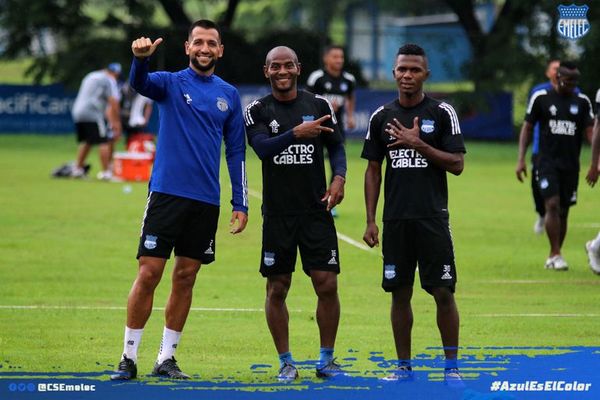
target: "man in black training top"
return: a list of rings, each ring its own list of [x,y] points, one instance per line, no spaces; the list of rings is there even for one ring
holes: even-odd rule
[[[432,99],[423,93],[423,83],[429,76],[427,57],[423,49],[415,44],[406,44],[399,49],[393,71],[400,97],[379,108],[372,114],[361,157],[369,160],[365,176],[365,197],[367,225],[363,240],[371,247],[378,245],[379,230],[375,221],[377,204],[380,191],[382,161],[386,159],[385,184],[385,201],[383,213],[383,290],[392,293],[391,320],[399,366],[386,380],[409,380],[413,378],[411,363],[411,330],[413,322],[411,303],[416,268],[418,263],[421,286],[434,297],[437,308],[437,323],[441,336],[446,360],[445,383],[454,386],[462,386],[462,379],[457,367],[457,353],[459,341],[459,316],[453,293],[457,281],[452,239],[449,224],[447,182],[446,171],[458,176],[463,170],[465,148],[457,116],[453,108],[449,104]]]
[[[557,76],[558,82],[557,88],[539,90],[532,94],[526,112],[525,120],[520,133],[518,160],[516,170],[516,175],[519,181],[523,181],[526,170],[525,156],[530,142],[533,126],[538,122],[540,127],[539,148],[537,168],[537,180],[546,211],[545,226],[550,245],[550,252],[545,264],[546,269],[561,271],[568,270],[568,264],[562,256],[561,250],[567,231],[567,223],[569,208],[576,203],[580,164],[579,160],[582,142],[584,135],[591,141],[594,115],[591,102],[585,94],[575,92],[580,74],[575,64],[564,60],[560,65]]]
[[[280,361],[279,379],[283,381],[296,379],[299,375],[289,348],[288,322],[289,316],[285,301],[289,290],[299,248],[304,272],[309,275],[318,298],[316,316],[320,334],[320,356],[316,371],[317,377],[330,377],[342,371],[332,355],[339,321],[340,308],[337,290],[337,275],[340,269],[336,232],[330,210],[343,199],[346,168],[345,149],[330,102],[321,96],[297,90],[297,80],[300,73],[300,65],[296,54],[290,47],[274,47],[267,55],[264,70],[265,77],[270,80],[272,93],[249,104],[245,112],[246,129],[249,143],[262,161],[263,189],[263,233],[260,272],[267,279],[265,308],[267,321]],[[325,146],[328,150],[334,165],[334,178],[327,189],[323,152]]]

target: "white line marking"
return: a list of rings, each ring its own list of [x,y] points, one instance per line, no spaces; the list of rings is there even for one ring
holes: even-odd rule
[[[377,251],[359,242],[344,234],[340,232],[337,232],[337,237],[341,240],[353,246],[365,251],[372,253],[376,253]],[[262,201],[262,197],[261,193],[252,189],[248,188],[248,194]]]
[[[339,232],[337,232],[337,236],[339,239],[344,241],[351,245],[352,245],[362,250],[374,253],[376,250],[371,248],[366,245],[359,242]]]
[[[558,284],[563,285],[568,284],[572,284],[581,285],[579,284],[588,285],[600,285],[600,280],[584,280],[564,281],[542,280],[520,280],[500,280],[478,281],[472,283],[481,284]]]
[[[575,313],[571,314],[565,313],[494,313],[490,314],[474,314],[470,316],[479,317],[489,317],[493,318],[504,317],[555,317],[566,318],[587,317],[591,317],[593,318],[600,317],[600,314],[590,313]]]
[[[72,306],[50,305],[0,305],[0,309],[25,310],[51,309],[54,310],[114,310],[121,311],[126,310],[126,306]],[[260,308],[219,308],[197,307],[191,307],[190,311],[221,312],[264,312],[264,309]],[[165,307],[153,307],[153,311],[164,311]],[[302,312],[302,310],[287,310],[291,312]]]
[[[578,224],[571,224],[571,226],[578,228],[600,228],[600,223],[582,223]]]

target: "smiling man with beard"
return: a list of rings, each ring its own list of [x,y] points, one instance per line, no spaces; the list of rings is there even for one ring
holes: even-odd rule
[[[191,25],[184,50],[189,57],[189,67],[179,72],[148,72],[148,60],[162,40],[152,41],[144,36],[132,42],[133,60],[130,77],[130,85],[141,94],[154,100],[159,106],[160,124],[157,147],[137,255],[139,266],[137,277],[129,294],[123,354],[117,372],[110,378],[114,380],[129,380],[137,376],[137,351],[144,327],[151,313],[154,291],[161,279],[167,260],[174,248],[175,259],[171,291],[165,312],[165,324],[162,341],[153,374],[173,379],[186,379],[190,377],[180,370],[174,356],[190,308],[194,283],[201,264],[209,264],[215,260],[215,236],[219,214],[220,189],[219,174],[221,143],[225,141],[226,155],[232,189],[232,202],[231,233],[236,234],[246,228],[248,207],[245,168],[245,143],[243,118],[239,94],[235,88],[214,74],[215,63],[223,54],[219,28],[213,21],[199,20]]]
[[[263,233],[260,272],[267,279],[265,309],[267,322],[280,360],[278,379],[284,381],[298,379],[298,372],[290,351],[288,325],[289,317],[286,301],[296,263],[296,256],[299,248],[304,273],[310,277],[318,298],[316,315],[320,334],[320,354],[316,372],[317,377],[328,378],[342,372],[333,357],[334,347],[340,314],[340,307],[337,289],[337,275],[340,271],[338,245],[333,219],[329,211],[343,199],[344,191],[346,160],[343,142],[331,104],[324,97],[296,89],[301,68],[296,53],[288,47],[280,46],[272,49],[267,55],[263,72],[271,85],[272,93],[249,104],[244,115],[249,143],[262,161],[263,181]],[[333,164],[334,177],[328,188],[326,183],[323,150],[327,147]]]

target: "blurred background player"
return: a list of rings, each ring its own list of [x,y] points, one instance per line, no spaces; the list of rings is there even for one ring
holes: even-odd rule
[[[317,70],[311,73],[307,81],[307,90],[313,93],[324,96],[331,104],[335,112],[340,131],[345,140],[346,135],[345,128],[354,129],[356,125],[354,120],[355,100],[355,91],[356,82],[355,77],[351,74],[343,70],[345,60],[345,56],[343,47],[338,45],[330,45],[325,48],[323,54],[323,68]],[[333,216],[338,216],[335,208],[331,210]]]
[[[539,148],[539,123],[536,123],[533,128],[531,162],[531,188],[536,212],[539,215],[534,224],[534,231],[537,235],[544,233],[544,219],[545,211],[543,198],[541,196],[539,188],[536,179],[537,173],[537,169],[536,165]],[[535,85],[531,90],[528,97],[527,102],[528,103],[534,93],[540,90],[549,90],[557,87],[557,72],[561,61],[557,59],[553,59],[548,62],[545,75],[548,79],[548,81]]]
[[[592,158],[589,170],[586,176],[586,180],[592,187],[596,184],[600,170],[600,88],[596,94],[596,116],[594,122],[592,145]],[[600,275],[600,231],[595,239],[588,241],[585,246],[588,257],[589,265],[593,272]]]
[[[121,121],[127,145],[134,135],[148,132],[147,131],[147,127],[151,117],[153,109],[153,100],[140,94],[126,82],[121,89],[122,96],[121,101]]]
[[[593,117],[592,105],[588,97],[581,93],[576,94],[576,88],[580,74],[575,64],[567,61],[561,61],[557,76],[557,88],[539,90],[533,94],[527,107],[525,120],[520,132],[518,158],[516,173],[517,179],[522,182],[526,172],[525,154],[531,139],[532,129],[536,122],[540,124],[539,148],[537,164],[538,173],[537,182],[544,202],[545,212],[545,227],[550,245],[550,252],[545,264],[545,269],[558,270],[568,270],[568,264],[562,256],[561,249],[566,236],[569,208],[576,203],[580,164],[579,159],[582,141],[585,135],[591,142]]]
[[[91,72],[84,77],[81,84],[72,109],[72,115],[75,125],[79,145],[75,165],[70,175],[79,178],[85,176],[84,164],[92,145],[98,145],[100,161],[102,170],[98,174],[98,179],[109,180],[113,177],[110,166],[112,143],[120,137],[122,130],[119,107],[120,94],[117,83],[117,79],[121,72],[121,64],[112,62],[107,68]]]
[[[343,199],[346,169],[346,160],[342,137],[338,129],[331,104],[323,97],[297,89],[297,80],[300,73],[300,66],[296,53],[288,47],[280,46],[272,49],[267,55],[264,68],[265,77],[269,79],[272,93],[249,104],[245,113],[248,141],[262,161],[263,183],[263,233],[260,272],[267,279],[265,312],[267,321],[280,361],[279,380],[286,381],[298,378],[298,371],[289,348],[289,317],[286,300],[291,284],[299,248],[304,273],[310,276],[314,290],[318,298],[316,315],[320,336],[320,353],[315,375],[326,378],[342,372],[333,355],[340,314],[340,307],[337,288],[337,275],[340,271],[338,244],[333,218],[329,211]],[[333,179],[327,189],[323,148],[328,148],[333,168]]]

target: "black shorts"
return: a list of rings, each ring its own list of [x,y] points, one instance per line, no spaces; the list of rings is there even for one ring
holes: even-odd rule
[[[142,231],[138,248],[137,258],[144,256],[157,257],[166,259],[170,258],[171,250],[175,250],[175,256],[182,256],[199,260],[204,264],[208,264],[214,261],[216,248],[215,235],[217,229],[219,214],[219,207],[214,205],[186,198],[155,192],[150,192],[142,224]]]
[[[310,276],[310,270],[340,272],[339,254],[336,231],[332,215],[328,212],[324,210],[308,214],[293,216],[264,216],[260,273],[265,277],[282,274],[294,273],[298,249],[299,249],[304,272]]]
[[[413,286],[417,264],[422,288],[431,294],[431,288],[438,287],[448,287],[454,293],[457,278],[451,233],[447,217],[384,221],[383,230],[383,272],[382,287],[387,293],[401,287]]]
[[[561,208],[568,208],[571,206],[576,204],[577,198],[577,192],[579,176],[579,171],[569,171],[559,170],[552,166],[548,165],[538,166],[538,183],[541,195],[545,199],[558,195],[560,199],[560,204]]]
[[[110,139],[110,135],[106,126],[96,122],[75,122],[78,143],[84,142],[91,145],[98,144],[107,143]]]

